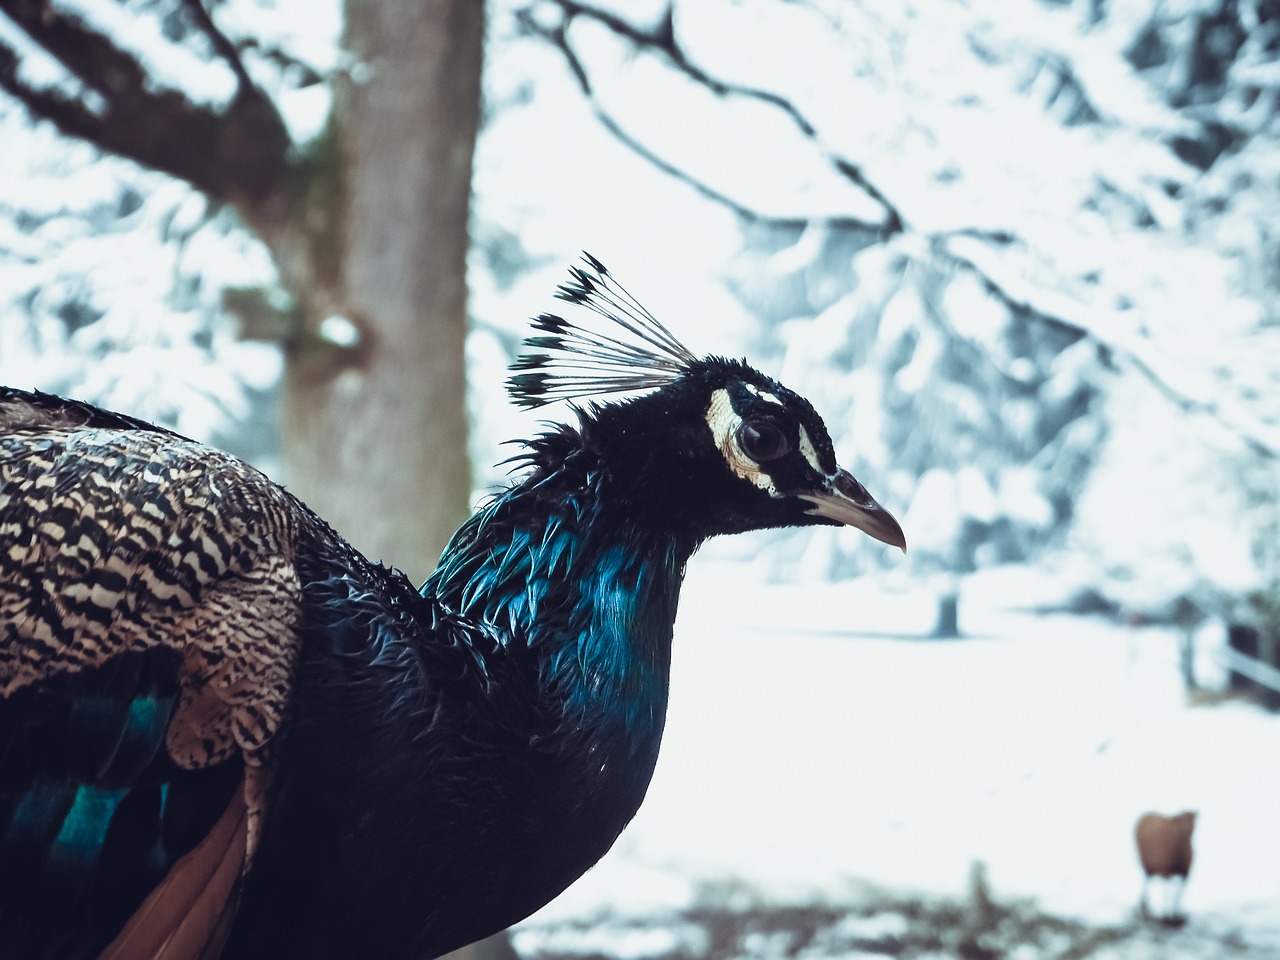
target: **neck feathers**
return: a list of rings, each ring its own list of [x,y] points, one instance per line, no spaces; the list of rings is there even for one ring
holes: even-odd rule
[[[694,548],[618,509],[611,509],[608,471],[575,430],[566,427],[528,444],[526,457],[531,469],[524,479],[486,505],[458,531],[422,592],[455,615],[494,628],[511,648],[534,652],[541,682],[560,701],[567,716],[593,715],[598,721],[621,723],[629,728],[655,725],[658,733],[665,710],[672,629],[685,563]]]

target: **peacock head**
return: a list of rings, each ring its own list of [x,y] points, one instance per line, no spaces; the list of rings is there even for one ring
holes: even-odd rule
[[[533,321],[538,333],[524,340],[528,351],[517,360],[507,387],[517,405],[531,409],[559,400],[588,401],[579,411],[584,442],[596,448],[610,473],[616,495],[636,510],[697,530],[699,537],[779,526],[848,525],[905,551],[905,537],[899,524],[837,460],[828,430],[810,402],[741,360],[695,356],[613,278],[600,261],[584,254],[586,268],[574,267],[556,297],[583,307],[602,324],[573,323],[555,314],[542,314]],[[598,404],[597,397],[619,393],[632,394],[626,399]]]

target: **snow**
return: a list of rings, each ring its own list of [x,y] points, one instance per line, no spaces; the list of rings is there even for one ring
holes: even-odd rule
[[[0,42],[15,52],[19,58],[18,79],[34,88],[59,88],[70,94],[82,94],[84,87],[55,58],[34,42],[5,15],[0,14]]]
[[[271,283],[275,272],[263,246],[241,230],[232,217],[186,185],[58,137],[48,124],[29,126],[18,107],[0,101],[0,137],[25,144],[25,151],[0,151],[0,240],[0,303],[7,312],[26,313],[29,322],[0,324],[0,381],[12,386],[39,388],[94,401],[154,421],[168,423],[187,435],[205,439],[248,414],[247,391],[275,384],[282,368],[278,349],[241,341],[218,315],[223,288]]]
[[[245,65],[251,77],[271,95],[294,142],[302,146],[315,139],[325,129],[332,104],[332,87],[326,82],[304,82],[296,66],[282,67],[270,58],[277,54],[322,78],[332,77],[342,70],[354,75],[362,65],[351,61],[339,45],[343,28],[341,3],[310,0],[235,0],[220,4],[214,13],[219,28],[233,41],[248,47],[244,55]]]
[[[1211,570],[1216,582],[1241,594],[1266,587],[1266,569],[1253,554],[1260,532],[1266,529],[1265,511],[1275,512],[1275,498],[1262,487],[1251,495],[1251,484],[1280,481],[1275,462],[1262,464],[1258,480],[1251,480],[1245,466],[1248,460],[1230,440],[1222,445],[1186,442],[1186,419],[1165,408],[1136,382],[1116,384],[1106,412],[1112,439],[1101,452],[1095,475],[1086,486],[1077,505],[1077,521],[1071,534],[1074,546],[1105,559],[1112,595],[1141,610],[1157,599],[1195,591],[1204,572]],[[1258,498],[1254,515],[1248,503],[1252,495]]]
[[[969,638],[959,641],[920,640],[933,618],[933,597],[903,579],[802,585],[760,584],[756,568],[707,557],[692,564],[677,624],[669,720],[658,769],[642,810],[604,861],[525,925],[534,930],[565,918],[672,912],[690,904],[700,886],[734,881],[779,902],[843,902],[863,883],[960,897],[973,862],[983,862],[995,897],[1034,897],[1045,910],[1108,925],[1131,919],[1141,883],[1131,832],[1139,814],[1198,809],[1195,864],[1183,900],[1193,922],[1235,923],[1243,937],[1280,946],[1280,874],[1274,862],[1280,847],[1280,767],[1280,719],[1244,703],[1189,704],[1177,672],[1179,636],[1168,630],[1031,611],[1063,590],[1064,581],[1035,568],[993,569],[966,580],[960,616]]]
[[[219,60],[211,60],[165,39],[158,19],[138,16],[124,5],[113,0],[56,0],[54,5],[60,13],[71,15],[110,37],[115,45],[142,65],[149,82],[162,89],[177,90],[195,102],[214,105],[225,105],[236,91],[236,80],[226,64]]]
[[[310,0],[232,0],[219,5],[215,14],[220,29],[232,38],[252,38],[261,48],[279,51],[323,74],[337,69],[343,57],[340,42],[343,30],[343,9],[341,3]]]

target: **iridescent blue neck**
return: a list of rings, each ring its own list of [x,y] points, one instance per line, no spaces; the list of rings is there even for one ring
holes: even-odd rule
[[[611,501],[590,486],[544,483],[514,487],[480,510],[460,530],[422,591],[455,615],[484,626],[499,637],[501,646],[533,651],[539,666],[536,681],[562,705],[566,726],[590,731],[621,725],[638,744],[660,734],[666,707],[672,631],[685,564],[694,546],[657,531],[657,525],[601,507]]]

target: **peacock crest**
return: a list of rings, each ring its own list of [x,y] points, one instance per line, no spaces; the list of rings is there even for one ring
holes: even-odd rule
[[[585,268],[571,267],[571,279],[557,288],[556,298],[585,308],[609,323],[596,330],[554,314],[543,313],[532,320],[536,333],[522,342],[527,351],[513,363],[507,388],[515,404],[529,410],[557,401],[596,395],[645,391],[665,386],[688,372],[699,359],[618,282],[601,262],[584,251]]]

